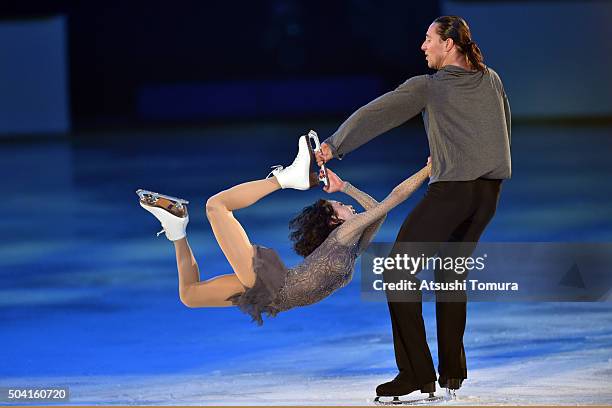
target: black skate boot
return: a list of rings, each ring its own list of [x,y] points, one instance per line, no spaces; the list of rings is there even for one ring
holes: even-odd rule
[[[424,384],[420,386],[414,384],[401,378],[401,374],[398,374],[392,381],[385,383],[379,385],[376,389],[377,396],[375,397],[374,402],[379,405],[400,405],[421,404],[429,402],[437,402],[439,397],[435,397],[435,382]],[[420,399],[406,400],[400,400],[398,397],[409,394],[419,389],[423,393],[429,394],[429,397]],[[386,398],[382,401],[380,397],[392,397],[392,399]]]
[[[462,385],[464,378],[448,378],[444,376],[440,376],[438,382],[441,387],[446,389],[446,400],[456,400],[456,390],[460,389]]]

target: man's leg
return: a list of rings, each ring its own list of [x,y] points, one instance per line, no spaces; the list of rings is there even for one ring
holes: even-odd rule
[[[430,185],[424,198],[417,205],[404,222],[398,234],[394,248],[390,256],[398,254],[407,254],[411,256],[431,256],[438,250],[434,245],[424,245],[419,243],[446,241],[452,232],[468,215],[469,207],[469,191],[466,190],[467,184],[462,182],[438,182]],[[415,299],[404,300],[395,298],[397,294],[388,291],[387,295],[392,324],[396,362],[400,373],[396,379],[418,387],[435,381],[436,376],[430,351],[426,339],[425,327],[422,316],[422,306],[418,292]],[[384,278],[387,283],[410,277],[403,273],[385,271]]]
[[[463,340],[466,323],[467,303],[466,290],[436,292],[436,312],[438,355],[438,372],[440,377],[439,382],[440,386],[455,389],[459,388],[463,379],[467,378],[467,368]],[[461,238],[466,227],[473,226],[468,219],[456,229],[449,240],[450,245],[444,245],[439,254],[442,259],[462,257],[466,257],[471,255],[475,246],[475,243],[461,244]],[[452,271],[435,270],[435,276],[436,282],[442,282],[467,281],[467,271],[460,275]]]
[[[448,379],[462,380],[467,378],[467,367],[463,340],[466,324],[467,305],[464,290],[459,293],[455,293],[456,297],[450,301],[437,301],[436,308],[438,351],[440,382],[441,386],[449,385],[451,389],[460,386],[460,382],[454,381],[455,384],[448,383]],[[494,215],[498,202],[501,184],[499,180],[486,180],[478,179],[473,182],[474,188],[474,209],[472,215],[454,230],[449,241],[458,243],[465,241],[466,245],[454,244],[452,251],[447,252],[440,256],[459,256],[466,257],[471,255],[486,227]],[[435,278],[440,280],[440,275]]]

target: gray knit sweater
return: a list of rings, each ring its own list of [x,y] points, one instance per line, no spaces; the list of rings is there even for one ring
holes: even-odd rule
[[[354,112],[326,142],[330,146],[335,157],[340,158],[381,134],[400,125],[420,113],[423,117],[432,159],[432,173],[429,184],[439,181],[469,181],[480,177],[490,179],[506,179],[511,177],[510,132],[510,107],[501,80],[495,71],[487,67],[486,71],[468,71],[458,66],[448,65],[433,74],[412,77],[396,89],[381,96]]]

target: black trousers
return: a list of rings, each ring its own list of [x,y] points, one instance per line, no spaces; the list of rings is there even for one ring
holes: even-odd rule
[[[398,234],[393,251],[396,254],[403,254],[413,245],[411,256],[432,256],[437,252],[439,256],[445,256],[443,245],[418,245],[422,243],[466,242],[460,245],[462,253],[453,255],[469,256],[473,251],[481,235],[495,213],[501,189],[502,180],[478,179],[473,181],[447,182],[438,182],[430,184],[424,197],[405,220]],[[392,325],[395,356],[401,379],[418,386],[436,381],[436,375],[431,354],[426,339],[425,327],[423,322],[421,293],[417,290],[416,297],[410,300],[394,298],[395,294],[387,293],[387,299]],[[437,297],[436,302],[436,312],[438,351],[438,372],[441,377],[467,379],[467,370],[463,339],[466,322],[467,300],[463,291],[463,300],[444,301]],[[406,273],[385,272],[383,276],[386,282],[392,282],[407,278]],[[436,270],[436,281],[442,279]]]

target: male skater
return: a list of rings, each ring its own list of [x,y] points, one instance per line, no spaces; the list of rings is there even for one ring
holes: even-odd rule
[[[334,157],[340,158],[379,135],[422,113],[432,159],[432,170],[427,193],[405,220],[397,236],[396,247],[401,243],[444,242],[467,242],[470,254],[495,212],[503,179],[511,177],[510,136],[510,109],[502,83],[496,72],[484,65],[480,49],[472,40],[469,28],[465,20],[457,16],[438,17],[429,27],[422,46],[429,67],[438,71],[434,74],[412,77],[394,90],[376,99],[353,113],[324,144],[316,157],[319,165]],[[396,302],[387,297],[391,318],[395,353],[399,374],[391,381],[377,386],[377,396],[400,396],[416,391],[435,392],[436,373],[426,339],[420,293],[417,302]],[[437,295],[436,310],[440,387],[458,390],[467,375],[463,338],[466,321],[466,297],[463,291],[459,301],[447,302]],[[386,273],[385,280],[400,279]]]

